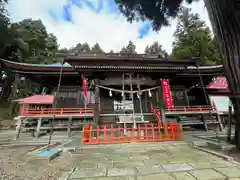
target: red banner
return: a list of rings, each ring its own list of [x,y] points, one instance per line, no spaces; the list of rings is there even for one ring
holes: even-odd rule
[[[162,81],[161,79],[162,89],[163,95],[165,103],[165,106],[168,108],[172,108],[173,106],[172,98],[171,96],[171,92],[169,86],[169,81],[165,79],[163,79]]]
[[[84,95],[84,103],[86,109],[87,106],[87,79],[84,77],[82,77],[82,83]]]

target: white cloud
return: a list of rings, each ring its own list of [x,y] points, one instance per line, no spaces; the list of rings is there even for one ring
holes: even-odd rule
[[[138,34],[138,30],[141,25],[140,23],[135,23],[131,24],[127,22],[123,16],[116,17],[116,14],[108,14],[104,13],[100,14],[95,13],[86,8],[82,9],[75,7],[72,8],[72,14],[74,23],[66,22],[62,20],[56,21],[51,18],[48,12],[50,10],[55,12],[60,16],[62,7],[66,0],[43,0],[39,1],[35,0],[11,0],[8,6],[11,19],[14,22],[22,20],[26,18],[41,19],[49,32],[53,33],[57,36],[60,47],[71,47],[80,42],[80,43],[87,42],[92,45],[98,42],[105,51],[109,51],[111,49],[118,51],[131,40],[136,44],[138,53],[143,53],[145,46],[151,44],[155,41],[159,41],[168,52],[171,52],[171,47],[173,39],[172,36],[176,26],[176,22],[174,20],[171,26],[166,28],[162,28],[159,33],[153,32],[151,31],[148,36],[142,39],[137,39]],[[192,5],[193,11],[198,12],[203,20],[208,20],[207,12],[204,8],[203,3],[199,1],[199,3]]]

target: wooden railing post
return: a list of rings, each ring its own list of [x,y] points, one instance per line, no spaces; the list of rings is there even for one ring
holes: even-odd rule
[[[72,122],[72,118],[73,117],[69,116],[68,127],[68,131],[67,129],[68,133],[68,137],[71,137],[71,132]]]

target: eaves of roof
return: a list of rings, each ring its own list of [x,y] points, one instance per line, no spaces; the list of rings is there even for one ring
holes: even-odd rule
[[[102,70],[111,71],[122,71],[126,70],[141,71],[147,71],[162,72],[166,72],[164,71],[171,72],[171,71],[173,72],[181,70],[185,72],[194,73],[198,73],[197,68],[198,67],[191,67],[193,66],[187,67],[178,66],[172,67],[154,66],[87,66],[76,65],[72,66],[76,69],[83,70],[96,70],[104,71]],[[213,66],[209,67],[208,66],[204,67],[199,67],[199,71],[201,72],[214,73],[219,73],[219,74],[223,72],[223,70],[222,66]]]
[[[129,70],[152,71],[159,72],[167,70],[168,71],[183,70],[186,68],[185,67],[181,65],[171,66],[167,67],[160,64],[156,66],[126,66],[122,65],[118,66],[110,66],[112,65],[106,66],[94,66],[94,64],[90,66],[74,65],[73,67],[69,64],[68,63],[64,63],[63,68],[63,72],[70,73],[75,73],[75,69],[81,69],[90,70],[88,69],[97,70],[103,70],[114,71]],[[28,73],[29,71],[31,72],[38,73],[44,72],[55,73],[59,73],[60,70],[62,66],[60,63],[52,64],[31,64],[15,62],[10,61],[2,59],[0,59],[0,60],[3,64],[9,68],[14,69],[16,70],[14,71],[19,71]],[[223,68],[222,64],[217,66],[199,66],[199,70],[202,72],[223,72]],[[196,66],[187,66],[186,69],[189,72],[196,72],[197,68]]]
[[[60,63],[52,64],[34,64],[22,63],[9,61],[4,59],[0,59],[0,63],[1,62],[7,67],[12,69],[28,71],[49,71],[51,72],[58,71],[58,73],[61,67],[63,68],[63,71],[69,72],[74,71],[74,70],[70,64],[66,63],[63,64],[63,67]]]

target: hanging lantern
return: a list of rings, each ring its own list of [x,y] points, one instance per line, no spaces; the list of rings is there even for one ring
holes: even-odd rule
[[[112,91],[110,89],[109,94],[109,96],[112,97]]]
[[[137,98],[140,99],[140,95],[141,94],[137,93]]]
[[[148,92],[148,96],[151,97],[152,97],[151,91],[149,90]]]
[[[122,91],[121,96],[124,96],[124,91]]]

